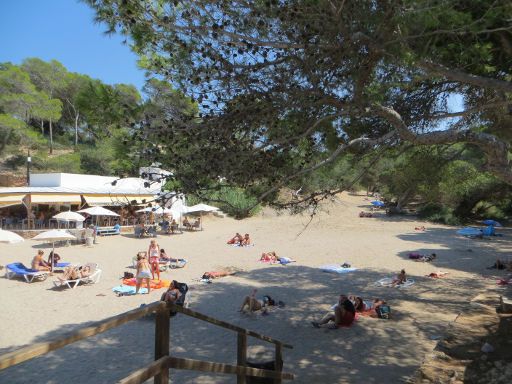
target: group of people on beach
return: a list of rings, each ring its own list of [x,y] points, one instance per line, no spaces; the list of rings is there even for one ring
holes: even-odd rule
[[[316,328],[321,328],[321,326],[326,325],[332,329],[336,329],[340,327],[350,327],[356,318],[356,313],[365,313],[371,316],[377,317],[378,313],[380,307],[387,303],[383,300],[378,298],[370,301],[357,296],[341,294],[339,297],[338,303],[333,306],[333,310],[325,315],[318,321],[312,321],[311,324]]]
[[[240,233],[237,232],[231,239],[226,242],[230,245],[247,246],[251,245],[251,241],[250,236],[247,232],[243,237]]]
[[[61,259],[59,255],[51,251],[47,260],[48,261],[44,260],[44,250],[38,250],[37,254],[33,258],[31,264],[31,269],[39,271],[52,271],[52,262],[55,267],[59,261]]]

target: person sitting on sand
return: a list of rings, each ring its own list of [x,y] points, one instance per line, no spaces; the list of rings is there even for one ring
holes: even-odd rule
[[[257,289],[253,289],[253,290],[250,296],[245,296],[239,311],[241,313],[245,312],[245,306],[251,312],[255,312],[261,310],[263,314],[267,312],[267,307],[275,305],[275,302],[270,296],[266,295],[261,299],[256,299],[255,296]]]
[[[251,242],[250,237],[248,233],[246,233],[240,243],[241,246],[247,246],[251,245]]]
[[[237,232],[234,237],[227,241],[227,244],[231,245],[235,244],[239,244],[243,239],[243,238],[240,233]]]
[[[161,248],[160,251],[159,257],[159,261],[162,262],[162,261],[167,262],[171,261],[171,258],[166,254],[165,249]]]
[[[503,270],[505,269],[512,270],[512,262],[510,262],[502,261],[501,259],[497,258],[497,259],[493,266],[486,268],[489,269],[494,269]]]
[[[55,251],[51,251],[48,258],[47,263],[49,265],[51,265],[52,263],[52,259],[53,257],[53,265],[56,266],[61,259],[61,257],[57,254],[53,252]]]
[[[316,328],[319,328],[323,325],[331,322],[335,323],[330,328],[346,327],[350,326],[353,322],[355,318],[355,314],[356,310],[353,303],[349,300],[347,296],[342,294],[339,298],[338,304],[334,308],[334,312],[326,314],[319,322],[314,321],[310,323]]]
[[[51,271],[51,265],[49,264],[43,259],[44,251],[41,250],[40,249],[34,257],[31,264],[32,269],[40,271]]]
[[[151,268],[147,259],[146,258],[145,252],[139,252],[137,255],[137,261],[136,284],[136,290],[135,294],[137,294],[143,281],[145,281],[147,285],[148,295],[150,291]]]
[[[407,279],[405,269],[402,269],[398,275],[392,280],[391,285],[391,286],[395,287],[394,286],[400,285],[405,283]]]
[[[176,280],[173,280],[170,284],[167,291],[161,296],[161,301],[164,301],[170,303],[174,303],[178,300],[181,295],[181,293],[178,289]]]

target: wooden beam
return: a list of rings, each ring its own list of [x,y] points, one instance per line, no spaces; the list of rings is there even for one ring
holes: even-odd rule
[[[157,361],[161,358],[169,356],[169,342],[170,332],[169,328],[170,324],[170,314],[168,309],[165,307],[159,310],[156,315],[155,324],[155,361]],[[155,376],[154,380],[154,384],[169,384],[169,370],[165,369]]]
[[[282,372],[283,364],[282,348],[281,344],[275,344],[275,370],[280,373]],[[274,384],[281,384],[282,382],[281,378],[275,378],[274,380]]]
[[[0,370],[7,368],[47,353],[88,337],[93,336],[131,321],[140,318],[161,308],[165,308],[165,302],[156,302],[140,308],[94,323],[90,326],[60,337],[52,341],[34,344],[0,356]]]
[[[212,372],[228,374],[233,374],[251,376],[269,378],[275,378],[280,377],[285,380],[294,380],[294,375],[290,373],[273,371],[254,368],[238,366],[213,362],[182,358],[170,357],[169,359],[170,363],[169,368],[208,372]]]
[[[175,311],[180,312],[184,314],[210,323],[236,332],[243,333],[249,336],[262,340],[275,344],[279,344],[283,347],[293,349],[293,346],[272,338],[234,325],[226,322],[183,307],[173,304],[169,304],[171,309]]]
[[[170,362],[170,356],[165,356],[153,362],[147,366],[136,371],[132,373],[118,382],[120,384],[140,384],[164,371],[168,371]]]
[[[237,336],[237,365],[240,366],[246,366],[247,356],[247,335],[243,333],[238,333]],[[246,376],[244,375],[237,375],[237,384],[246,384]]]

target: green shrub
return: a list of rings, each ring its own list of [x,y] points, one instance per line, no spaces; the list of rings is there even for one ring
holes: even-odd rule
[[[434,203],[430,203],[422,207],[418,212],[418,216],[423,219],[430,221],[444,224],[449,225],[460,225],[461,223],[460,219],[454,216],[452,209],[443,205]]]
[[[212,201],[214,205],[221,209],[225,213],[238,219],[249,217],[254,215],[261,210],[261,206],[257,202],[256,198],[248,195],[243,189],[232,187],[223,187],[218,191],[211,192],[205,195],[202,199],[195,196],[191,196],[187,198],[188,202],[188,205],[194,205],[204,200]]]

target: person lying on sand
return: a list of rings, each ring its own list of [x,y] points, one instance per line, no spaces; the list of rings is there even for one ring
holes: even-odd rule
[[[353,322],[355,318],[355,314],[356,310],[353,303],[349,300],[347,296],[342,294],[339,298],[338,304],[334,308],[333,313],[328,313],[318,322],[314,321],[310,323],[316,328],[319,328],[323,325],[333,322],[330,328],[335,329],[339,327],[346,327],[350,326]]]
[[[418,226],[420,227],[415,227],[415,230],[418,231],[424,231],[426,230],[425,226]]]
[[[207,280],[219,278],[231,275],[233,275],[237,272],[235,271],[229,270],[226,270],[222,271],[215,271],[205,272],[202,277],[202,279],[209,279]]]
[[[267,308],[271,306],[275,306],[276,302],[269,296],[265,295],[260,299],[256,299],[255,296],[258,290],[254,288],[250,296],[245,296],[239,311],[241,313],[245,312],[245,306],[250,311],[248,312],[253,312],[261,310],[263,314],[267,313]]]
[[[277,262],[278,257],[275,251],[270,251],[272,252],[262,253],[262,254],[260,261],[273,263]]]
[[[442,278],[446,276],[450,272],[437,271],[435,272],[433,272],[427,275],[426,276],[426,277],[435,278]]]
[[[409,258],[420,262],[430,262],[437,258],[437,257],[436,253],[432,253],[431,255],[424,255],[417,253],[413,252],[408,254]]]
[[[407,279],[405,269],[402,269],[399,274],[395,277],[391,283],[391,286],[395,286],[400,285],[405,283]]]
[[[360,313],[365,314],[372,317],[377,317],[377,313],[376,311],[379,306],[386,304],[385,300],[378,298],[371,300],[365,300],[358,296],[349,296],[349,299],[354,305],[356,312]]]
[[[373,216],[371,212],[366,212],[362,211],[359,213],[359,217],[366,217],[370,218],[373,217]]]

